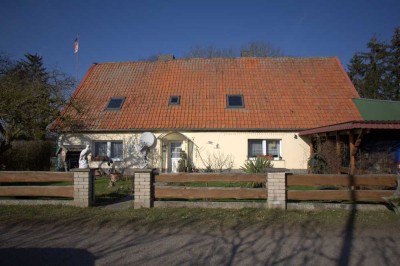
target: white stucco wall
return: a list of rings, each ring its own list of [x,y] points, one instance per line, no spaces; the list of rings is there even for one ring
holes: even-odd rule
[[[192,142],[193,152],[192,159],[195,167],[201,169],[205,167],[203,160],[214,155],[226,156],[231,155],[234,162],[233,168],[237,169],[241,167],[247,159],[248,147],[248,139],[262,139],[281,140],[281,150],[282,160],[277,161],[273,161],[274,167],[292,169],[307,169],[307,161],[310,155],[310,150],[309,145],[294,132],[185,132],[183,131],[178,134],[172,133],[169,135],[165,132],[153,132],[157,138],[164,138],[164,145],[169,140],[178,138],[182,135]],[[140,133],[116,133],[114,134],[94,133],[88,134],[66,134],[60,136],[60,144],[67,145],[89,144],[93,148],[93,141],[122,140],[124,148],[124,159],[120,162],[115,162],[115,167],[133,167],[132,160],[133,145],[137,143],[141,135]],[[163,149],[159,139],[157,144],[149,156],[152,160],[153,164],[152,166],[158,168],[167,168],[167,165],[160,165],[163,160],[161,150]],[[90,167],[98,167],[98,162],[91,162]],[[188,146],[184,144],[182,149],[187,151]],[[165,152],[164,155],[164,163],[168,156]]]

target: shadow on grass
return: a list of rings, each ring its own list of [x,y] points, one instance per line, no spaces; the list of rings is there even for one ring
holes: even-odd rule
[[[95,257],[89,252],[83,249],[67,248],[53,248],[47,247],[45,248],[0,248],[0,265],[14,266],[27,265],[35,266],[50,265],[86,265],[88,266],[95,265]]]
[[[349,265],[352,252],[354,238],[355,222],[356,215],[357,211],[356,206],[357,199],[356,197],[356,193],[354,189],[355,184],[354,175],[349,175],[350,179],[351,191],[350,189],[351,195],[351,200],[352,202],[350,212],[348,217],[347,220],[346,226],[344,227],[343,234],[344,235],[340,254],[339,258],[338,265],[342,266],[346,266]]]

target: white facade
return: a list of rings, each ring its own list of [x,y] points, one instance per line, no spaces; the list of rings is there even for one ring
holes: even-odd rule
[[[273,158],[273,163],[275,168],[281,168],[301,170],[307,170],[307,161],[310,155],[310,149],[308,144],[298,136],[297,132],[182,132],[153,132],[157,139],[157,143],[148,156],[150,161],[150,166],[168,172],[173,172],[177,171],[179,160],[183,152],[187,161],[192,162],[193,167],[197,169],[205,169],[210,162],[213,168],[218,168],[217,164],[225,160],[225,164],[222,168],[240,169],[249,158],[249,142],[255,142],[260,143],[259,147],[262,147],[262,152],[265,156],[268,153],[267,144],[278,145],[275,147],[280,155]],[[99,161],[94,161],[95,153],[95,145],[102,142],[103,148],[107,147],[107,155],[111,155],[110,146],[116,143],[122,146],[122,158],[113,158],[115,168],[133,168],[137,165],[138,159],[135,155],[134,150],[134,144],[138,144],[141,134],[136,132],[134,133],[93,133],[65,134],[60,136],[59,141],[59,145],[89,145],[93,154],[89,157],[90,167],[94,168],[103,167],[107,167],[107,162]]]

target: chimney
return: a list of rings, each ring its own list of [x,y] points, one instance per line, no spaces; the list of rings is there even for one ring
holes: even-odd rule
[[[157,60],[160,61],[168,61],[176,59],[174,58],[176,57],[172,54],[159,54]]]

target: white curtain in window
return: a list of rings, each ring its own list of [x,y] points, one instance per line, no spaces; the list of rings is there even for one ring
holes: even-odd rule
[[[263,155],[263,153],[262,140],[253,140],[249,141],[249,157],[255,157],[259,155]]]
[[[122,151],[123,147],[123,146],[122,142],[111,142],[111,158],[122,158],[123,150]]]

